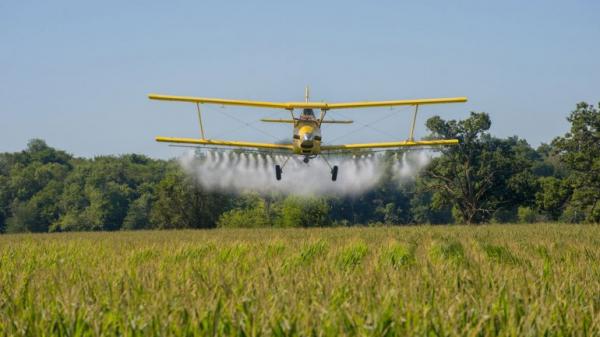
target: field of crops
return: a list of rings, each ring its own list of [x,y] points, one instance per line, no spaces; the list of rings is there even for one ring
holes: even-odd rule
[[[600,335],[600,227],[559,225],[448,226],[446,227],[228,230],[128,232],[23,235],[0,235],[0,335],[70,335],[180,336],[231,335],[250,336],[263,335],[372,336],[395,335],[460,336],[475,335],[526,336],[551,335]]]

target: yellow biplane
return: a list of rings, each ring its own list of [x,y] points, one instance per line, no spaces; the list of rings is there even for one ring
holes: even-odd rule
[[[200,124],[201,138],[156,137],[156,141],[179,144],[192,144],[196,146],[239,148],[250,148],[269,151],[287,152],[288,154],[302,156],[305,163],[323,153],[327,153],[371,149],[390,149],[406,147],[426,147],[452,145],[458,144],[458,139],[418,140],[414,140],[414,131],[419,105],[451,103],[462,103],[467,101],[466,97],[439,98],[421,99],[335,103],[315,102],[309,101],[309,91],[308,86],[305,91],[305,102],[276,102],[241,100],[150,94],[148,98],[156,100],[175,101],[195,103]],[[291,119],[260,119],[264,122],[293,124],[293,130],[291,143],[284,144],[206,139],[204,132],[200,104],[210,104],[270,108],[288,110],[291,115]],[[321,132],[321,125],[325,123],[348,124],[354,122],[349,120],[325,120],[328,110],[358,108],[381,107],[391,107],[393,106],[414,106],[414,111],[408,139],[401,141],[331,145],[324,143]],[[283,169],[288,160],[281,164],[275,166],[276,179],[281,180]],[[331,169],[331,176],[333,181],[337,180],[338,167],[330,165],[326,158],[322,157]],[[303,111],[299,114],[295,113],[296,108]],[[315,115],[315,110],[320,110],[319,116]]]

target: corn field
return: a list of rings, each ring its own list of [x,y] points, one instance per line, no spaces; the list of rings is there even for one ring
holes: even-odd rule
[[[112,232],[5,235],[0,236],[0,336],[366,336],[600,336],[600,226],[540,224],[533,225],[440,226],[356,228]]]

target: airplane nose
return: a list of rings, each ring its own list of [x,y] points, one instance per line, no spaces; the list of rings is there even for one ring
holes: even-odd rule
[[[312,148],[313,146],[313,141],[311,140],[306,140],[302,142],[301,145],[302,148]]]
[[[300,145],[301,147],[305,149],[313,147],[313,142],[312,137],[307,137],[305,134],[302,141],[302,142]]]
[[[302,135],[302,140],[301,147],[306,149],[308,148],[312,148],[314,143],[313,140],[314,136],[313,133],[306,133]]]

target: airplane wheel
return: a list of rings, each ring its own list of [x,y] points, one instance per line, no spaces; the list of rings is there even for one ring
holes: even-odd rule
[[[333,166],[333,169],[331,171],[332,177],[332,181],[336,181],[337,179],[338,170],[338,166]]]
[[[281,165],[275,165],[275,169],[276,177],[277,180],[281,180],[282,170],[280,166]]]

